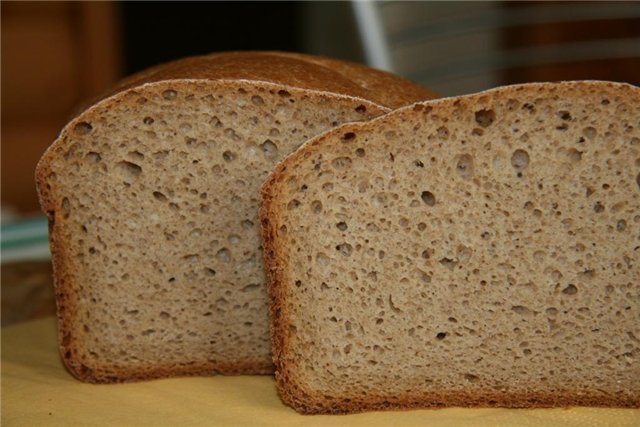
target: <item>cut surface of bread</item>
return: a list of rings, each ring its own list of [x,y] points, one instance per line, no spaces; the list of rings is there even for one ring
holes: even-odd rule
[[[274,358],[278,388],[283,400],[302,413],[339,413],[378,409],[444,406],[488,406],[529,407],[570,405],[639,407],[640,403],[640,121],[640,89],[629,85],[605,82],[568,82],[511,86],[467,96],[418,103],[365,123],[346,124],[310,141],[279,165],[263,186],[261,216],[270,299]]]
[[[181,375],[272,373],[265,284],[258,219],[259,186],[275,164],[307,139],[341,123],[370,119],[383,113],[403,99],[405,104],[428,97],[428,92],[400,78],[353,64],[341,63],[368,84],[387,79],[405,93],[389,98],[315,62],[327,59],[283,53],[232,53],[185,59],[141,73],[124,81],[114,93],[79,114],[67,125],[39,163],[36,173],[42,208],[49,215],[59,325],[60,351],[69,370],[82,380],[97,382],[127,381]]]

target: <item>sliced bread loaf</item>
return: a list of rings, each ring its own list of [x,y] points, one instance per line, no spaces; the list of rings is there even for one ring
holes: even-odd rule
[[[359,65],[297,54],[255,52],[220,54],[186,59],[148,70],[123,81],[111,93],[72,119],[42,158],[36,172],[42,208],[49,216],[59,325],[60,349],[68,369],[81,380],[96,382],[122,381],[180,375],[259,373],[272,373],[265,284],[258,219],[259,187],[273,166],[307,139],[340,123],[370,119],[395,107],[430,97],[429,92],[400,78]]]
[[[404,108],[367,123],[343,125],[307,143],[278,166],[263,185],[261,218],[270,296],[274,358],[278,388],[284,401],[303,413],[340,413],[377,409],[446,406],[490,406],[527,407],[569,405],[640,406],[640,114],[640,89],[628,85],[603,82],[569,82],[506,87],[473,95],[425,102]]]

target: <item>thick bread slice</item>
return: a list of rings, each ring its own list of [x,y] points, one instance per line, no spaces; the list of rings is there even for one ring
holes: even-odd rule
[[[327,67],[331,60],[295,54],[253,52],[220,54],[182,60],[151,69],[124,81],[109,96],[79,114],[65,128],[40,161],[36,173],[42,208],[49,215],[59,323],[60,349],[68,369],[80,379],[96,382],[124,381],[178,375],[260,373],[272,372],[265,288],[258,220],[259,186],[274,165],[310,137],[341,123],[369,119],[400,105],[428,98],[431,94],[406,80],[354,64]],[[379,91],[381,81],[387,85],[385,93]]]
[[[628,85],[603,82],[569,82],[506,87],[469,96],[431,101],[404,108],[367,123],[343,125],[307,143],[278,166],[263,185],[261,218],[271,305],[273,350],[277,382],[283,400],[302,413],[340,413],[377,409],[446,406],[492,406],[525,407],[571,405],[640,406],[640,89]]]

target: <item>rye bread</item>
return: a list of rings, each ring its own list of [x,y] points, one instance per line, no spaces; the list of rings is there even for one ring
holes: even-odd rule
[[[116,382],[182,375],[235,374],[264,374],[272,372],[265,286],[258,221],[259,186],[275,164],[309,138],[343,122],[367,120],[393,108],[432,96],[427,91],[401,78],[356,64],[311,56],[273,52],[221,53],[185,59],[150,69],[126,79],[70,121],[38,163],[36,177],[42,210],[49,216],[61,354],[68,369],[81,380],[93,382]]]
[[[273,348],[277,385],[282,399],[301,413],[343,413],[383,409],[455,406],[544,407],[570,405],[636,407],[640,406],[640,128],[640,89],[626,84],[586,81],[509,86],[473,95],[417,103],[366,123],[342,125],[308,142],[276,168],[263,186],[261,216],[265,261],[269,285]]]

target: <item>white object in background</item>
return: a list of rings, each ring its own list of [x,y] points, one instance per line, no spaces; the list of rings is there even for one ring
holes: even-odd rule
[[[358,0],[352,2],[353,9],[368,65],[378,69],[393,72],[393,67],[387,42],[378,8],[375,1],[369,0]]]

